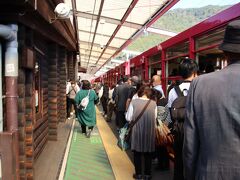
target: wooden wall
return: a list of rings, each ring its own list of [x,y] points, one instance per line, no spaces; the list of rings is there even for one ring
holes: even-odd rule
[[[65,121],[67,116],[66,105],[66,90],[67,72],[67,68],[66,64],[67,60],[67,52],[65,48],[64,47],[60,47],[59,50],[59,62],[58,73],[60,78],[59,87],[59,106],[58,110],[60,111],[60,115],[59,119],[61,122]]]
[[[49,69],[48,88],[48,112],[49,122],[49,139],[52,140],[57,140],[57,131],[58,117],[58,113],[57,108],[58,110],[58,89],[59,77],[57,72],[58,62],[58,46],[55,44],[50,44],[49,47]]]
[[[76,64],[76,59],[73,52],[69,52],[67,56],[67,68],[68,72],[67,70],[68,74],[67,75],[68,79],[75,80],[75,71],[74,73]]]
[[[58,123],[66,121],[66,95],[67,63],[67,49],[54,43],[49,42],[33,31],[25,26],[21,25],[19,29],[19,59],[20,61],[19,66],[18,89],[19,96],[18,107],[19,132],[20,150],[20,178],[23,180],[27,179],[28,180],[34,179],[34,162],[41,153],[48,140],[57,140],[57,133]],[[34,66],[31,68],[26,66],[26,61],[28,54],[26,54],[26,49],[33,53],[32,60],[39,62],[40,70],[40,100],[39,113],[35,113],[35,79]],[[74,75],[73,69],[71,69],[72,75]]]

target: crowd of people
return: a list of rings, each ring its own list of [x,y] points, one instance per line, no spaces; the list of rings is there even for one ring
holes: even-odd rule
[[[216,180],[220,179],[233,180],[238,180],[240,177],[240,168],[239,164],[240,158],[240,111],[239,107],[240,97],[239,91],[240,87],[240,19],[232,22],[227,26],[223,42],[220,47],[224,52],[228,61],[228,66],[220,71],[210,73],[198,76],[198,66],[195,60],[189,59],[183,59],[179,66],[179,72],[182,78],[181,82],[170,86],[165,95],[161,85],[161,79],[159,75],[155,75],[151,78],[151,82],[141,81],[139,76],[124,76],[114,85],[109,86],[107,83],[95,86],[93,92],[89,81],[82,81],[81,90],[77,90],[73,84],[67,89],[69,101],[69,105],[73,104],[76,112],[76,116],[82,128],[82,132],[89,137],[92,129],[96,124],[96,118],[94,105],[98,103],[98,99],[100,99],[103,111],[103,115],[107,122],[112,122],[114,112],[117,129],[121,129],[126,123],[130,123],[137,119],[137,123],[132,128],[130,140],[134,159],[135,172],[132,176],[136,179],[151,179],[151,172],[152,158],[156,156],[160,170],[169,170],[169,161],[168,148],[163,146],[157,146],[155,140],[155,133],[156,121],[158,114],[158,106],[164,107],[168,115],[164,122],[172,132],[174,139],[172,147],[174,151],[174,180]],[[179,97],[179,93],[186,98],[185,115],[184,120],[180,121],[173,119],[171,113],[175,100]],[[82,111],[77,110],[76,106],[80,101],[89,94],[89,104],[86,110]],[[176,126],[182,131],[180,136],[174,132]],[[86,130],[87,126],[89,130],[87,134]],[[142,157],[144,161],[142,164]]]

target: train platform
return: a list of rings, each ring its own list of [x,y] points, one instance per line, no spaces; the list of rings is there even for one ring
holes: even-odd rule
[[[132,162],[131,151],[122,151],[117,145],[115,122],[107,123],[100,112],[99,108],[97,108],[97,125],[92,132],[91,137],[87,138],[81,131],[79,124],[75,119],[68,120],[64,123],[59,124],[60,128],[59,129],[58,141],[49,141],[41,155],[37,160],[35,167],[35,174],[36,180],[44,179],[45,180],[131,180],[134,172],[134,166]],[[157,172],[153,164],[153,179],[159,179],[168,180],[172,179],[173,170],[162,172],[158,171]]]

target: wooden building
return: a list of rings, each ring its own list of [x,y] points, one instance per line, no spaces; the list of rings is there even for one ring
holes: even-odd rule
[[[57,140],[58,134],[57,135],[58,122],[66,120],[66,79],[75,79],[76,75],[77,58],[76,57],[77,42],[76,33],[70,20],[54,20],[55,15],[54,10],[57,4],[64,1],[58,0],[43,0],[39,1],[35,0],[0,0],[0,24],[7,27],[11,24],[17,27],[17,40],[18,46],[17,48],[18,54],[17,74],[7,75],[5,71],[10,71],[11,67],[2,60],[3,72],[3,90],[2,94],[6,96],[3,100],[3,132],[0,133],[0,153],[3,166],[2,168],[3,178],[8,180],[15,179],[34,179],[34,162],[40,155],[47,141],[52,140]],[[7,109],[9,101],[16,104],[12,106],[14,112],[10,118],[8,114],[12,114]],[[2,46],[2,53],[4,58],[4,52],[7,48],[5,40],[0,38]],[[12,80],[17,82],[15,86],[6,84]],[[11,96],[8,92],[15,88],[15,95]]]

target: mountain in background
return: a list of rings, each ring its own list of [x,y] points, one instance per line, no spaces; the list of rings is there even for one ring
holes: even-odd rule
[[[164,15],[156,21],[152,27],[158,28],[158,29],[170,31],[178,33],[183,31],[208,18],[229,7],[231,6],[216,6],[210,5],[205,7],[197,8],[175,9],[169,11]],[[142,36],[135,40],[132,44],[127,47],[127,50],[139,51],[142,52],[168,39],[168,37],[164,37],[156,34],[150,34],[150,33],[146,36]]]

